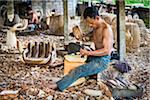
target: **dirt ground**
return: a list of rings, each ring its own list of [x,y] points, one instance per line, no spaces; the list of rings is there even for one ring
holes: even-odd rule
[[[48,90],[50,89],[43,88],[43,85],[41,84],[41,80],[47,80],[45,81],[52,80],[59,80],[57,79],[63,77],[63,65],[58,67],[51,68],[50,66],[46,66],[28,65],[24,64],[21,60],[21,54],[17,53],[12,53],[2,52],[1,50],[0,59],[0,91],[10,89],[16,90],[21,88],[20,92],[18,97],[23,100],[36,100],[38,99],[45,100],[47,97],[52,98],[55,100],[101,100],[97,97],[95,97],[89,96],[83,93],[83,90],[88,88],[89,89],[98,89],[98,85],[96,81],[91,79],[78,86],[72,87],[63,92]],[[126,78],[130,80],[133,83],[140,85],[142,85],[144,89],[144,93],[141,100],[149,100],[150,96],[150,78],[149,80],[150,72],[150,43],[146,44],[148,45],[141,45],[140,50],[139,52],[138,50],[135,52],[127,53],[126,58],[127,61],[130,65],[132,69],[129,73],[125,74]],[[28,41],[51,41],[56,42],[58,47],[63,46],[63,41],[62,37],[40,34],[42,35],[34,36],[18,36],[17,38],[21,41],[23,42]],[[5,40],[6,34],[2,33],[0,33],[0,42],[4,44],[5,44]],[[36,91],[40,91],[40,93],[38,92]]]

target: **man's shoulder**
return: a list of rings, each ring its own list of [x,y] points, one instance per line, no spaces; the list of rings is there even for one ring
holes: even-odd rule
[[[110,25],[108,24],[104,21],[103,20],[100,24],[102,25],[100,25],[101,27],[99,28],[105,29],[109,28]]]

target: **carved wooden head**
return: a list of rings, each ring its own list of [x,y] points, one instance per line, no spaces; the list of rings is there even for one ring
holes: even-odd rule
[[[82,36],[83,36],[82,32],[79,26],[77,26],[73,27],[72,31],[73,29],[73,34],[76,39],[78,40],[82,40]]]

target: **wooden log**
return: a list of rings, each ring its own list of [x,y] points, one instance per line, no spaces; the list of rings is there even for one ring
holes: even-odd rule
[[[127,52],[131,50],[132,46],[133,37],[132,37],[130,32],[129,29],[126,29],[126,35],[125,33],[126,39],[126,50]]]
[[[50,16],[49,27],[49,28],[51,32],[51,34],[60,35],[64,35],[63,32],[63,26],[64,28],[63,21],[63,16],[61,15],[57,15],[59,16]]]
[[[137,49],[140,45],[141,37],[140,36],[141,32],[140,34],[140,29],[138,25],[138,24],[130,22],[126,22],[125,24],[126,28],[126,48],[127,52],[130,51],[134,50],[132,49]],[[115,47],[117,47],[116,42],[117,44],[117,29],[116,18],[114,18],[112,22],[112,25],[111,25],[114,35]]]
[[[136,49],[139,48],[141,39],[140,34],[140,30],[138,24],[129,22],[130,23],[126,23],[126,30],[130,30],[128,31],[131,33],[131,37],[134,39],[129,43],[131,43],[131,47],[132,49]]]
[[[101,13],[100,15],[102,19],[104,19],[107,23],[111,25],[112,21],[116,16],[117,15],[106,13]]]
[[[145,24],[143,20],[141,19],[134,19],[134,23],[137,23],[139,27],[145,27]]]
[[[80,55],[67,55],[65,56],[64,65],[64,73],[65,75],[69,73],[72,69],[74,69],[79,66],[85,64],[86,58],[87,57],[81,58]]]
[[[143,27],[145,27],[145,24],[143,20],[141,19],[129,19],[131,20],[127,19],[127,22],[137,23],[140,28]]]
[[[85,62],[87,58],[86,57],[82,58],[78,55],[67,55],[65,56],[64,65],[64,75],[68,74],[69,72],[77,67],[79,67],[81,65],[85,64]],[[86,79],[83,77],[81,78],[80,78],[70,85],[71,86],[75,86],[80,84],[84,82],[85,82]]]

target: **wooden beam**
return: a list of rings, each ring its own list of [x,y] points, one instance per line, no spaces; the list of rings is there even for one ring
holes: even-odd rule
[[[14,18],[14,0],[8,0],[7,3],[7,17],[9,20],[13,18],[11,18],[13,15]],[[9,16],[8,17],[8,15],[9,15]],[[10,17],[10,16],[11,16],[11,17]]]
[[[68,0],[63,0],[63,6],[64,18],[63,16],[64,24],[64,36],[65,40],[64,38],[65,42],[69,40],[68,27]]]
[[[91,7],[91,0],[88,0],[88,7]]]
[[[117,13],[117,36],[118,50],[120,58],[120,61],[124,61],[125,56],[126,52],[125,36],[125,0],[116,0],[117,10],[118,10]]]
[[[42,4],[43,12],[43,17],[46,17],[46,2],[50,2],[49,1],[43,0]]]

